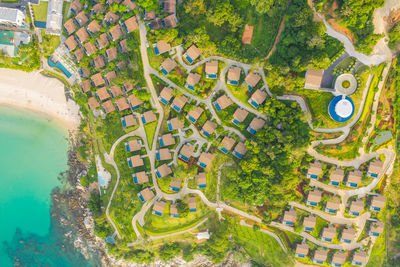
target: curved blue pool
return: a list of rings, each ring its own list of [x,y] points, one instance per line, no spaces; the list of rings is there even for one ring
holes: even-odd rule
[[[69,78],[70,78],[72,74],[59,62],[54,62],[51,58],[50,56],[48,59],[48,62],[49,66],[54,67],[59,69]]]
[[[328,111],[332,119],[338,122],[345,122],[347,121],[353,116],[355,108],[354,104],[351,98],[347,96],[341,95],[334,97],[329,104]]]

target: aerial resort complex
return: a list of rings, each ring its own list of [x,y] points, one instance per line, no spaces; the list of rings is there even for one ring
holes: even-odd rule
[[[70,147],[67,171],[60,176],[65,189],[53,192],[67,195],[66,199],[53,198],[54,207],[69,205],[74,216],[50,211],[65,230],[71,225],[80,225],[76,235],[67,234],[75,251],[91,263],[74,263],[65,255],[59,257],[72,266],[350,266],[400,266],[400,211],[398,141],[400,70],[397,54],[400,49],[400,4],[393,0],[366,1],[294,0],[249,1],[229,0],[108,0],[94,1],[72,0],[29,0],[25,1],[3,1],[0,5],[0,63],[2,68],[11,68],[15,74],[29,72],[30,78],[9,81],[13,75],[1,71],[0,103],[25,105],[40,102],[33,110],[43,112],[53,110],[53,116],[63,124],[74,113],[75,125],[68,125]],[[65,89],[55,97],[49,87],[58,88],[57,84]],[[34,93],[24,90],[30,83],[37,85]],[[47,81],[39,86],[39,76]]]

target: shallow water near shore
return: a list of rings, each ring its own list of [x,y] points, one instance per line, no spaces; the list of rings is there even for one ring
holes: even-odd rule
[[[28,111],[17,110],[0,105],[0,187],[2,191],[0,197],[0,266],[5,267],[16,265],[25,266],[90,266],[79,252],[74,249],[70,242],[65,242],[64,234],[66,230],[50,216],[51,208],[51,193],[54,188],[61,185],[58,179],[59,174],[67,169],[68,144],[67,133],[53,122],[46,118]]]

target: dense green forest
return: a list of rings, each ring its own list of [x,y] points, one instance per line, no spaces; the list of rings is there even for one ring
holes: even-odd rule
[[[389,48],[394,49],[399,45],[400,41],[400,23],[396,23],[390,30],[388,34],[389,38],[389,42],[388,44]]]
[[[241,198],[248,204],[260,206],[265,204],[271,212],[278,213],[282,210],[288,201],[294,200],[296,196],[294,190],[301,180],[295,172],[297,168],[301,165],[303,154],[302,149],[306,147],[309,143],[309,127],[302,119],[303,114],[295,102],[285,103],[269,97],[262,109],[269,119],[266,125],[263,129],[258,131],[254,137],[246,142],[248,151],[245,157],[239,164],[239,168],[230,175],[229,179],[229,183],[235,185],[232,193],[235,199]],[[266,219],[269,219],[269,214],[266,214]]]

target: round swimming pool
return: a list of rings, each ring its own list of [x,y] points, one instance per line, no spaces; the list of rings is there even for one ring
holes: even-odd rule
[[[332,119],[338,122],[345,122],[347,121],[353,116],[355,108],[354,104],[351,98],[347,96],[343,95],[339,95],[339,96],[334,97],[330,103],[328,109],[330,115]]]

